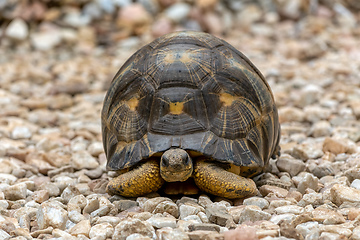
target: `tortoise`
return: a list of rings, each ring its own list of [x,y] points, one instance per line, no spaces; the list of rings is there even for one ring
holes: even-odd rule
[[[105,97],[101,116],[103,144],[107,159],[107,169],[117,171],[120,175],[110,180],[106,191],[112,195],[116,194],[128,197],[140,196],[159,190],[164,184],[165,194],[193,194],[200,190],[218,196],[229,198],[242,198],[255,195],[258,190],[252,178],[263,171],[271,157],[275,158],[280,152],[279,144],[280,130],[277,110],[271,89],[263,76],[250,60],[228,43],[207,33],[192,31],[182,31],[164,35],[141,48],[128,59],[116,74]]]

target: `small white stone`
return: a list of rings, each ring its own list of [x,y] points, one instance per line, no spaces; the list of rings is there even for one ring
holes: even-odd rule
[[[19,126],[15,127],[12,131],[11,135],[12,139],[26,139],[31,138],[32,134],[29,128],[24,126]]]
[[[74,236],[82,235],[89,236],[89,233],[91,228],[90,221],[86,219],[87,220],[83,220],[78,223],[70,229],[69,228],[69,233]]]
[[[18,178],[12,175],[13,174],[0,173],[0,183],[7,184],[13,184],[17,179]]]
[[[86,151],[80,151],[73,154],[70,161],[72,167],[73,167],[78,170],[85,169],[94,169],[98,167],[99,165],[99,164],[96,159],[92,156]]]
[[[200,212],[196,215],[198,216],[199,216],[199,217],[203,224],[204,223],[209,223],[209,220],[207,216],[204,212]]]
[[[111,238],[114,232],[114,227],[109,223],[99,223],[101,224],[97,224],[92,227],[89,233],[89,236],[92,240],[92,238],[96,238],[98,240],[104,240],[108,238]]]
[[[37,221],[40,229],[44,229],[48,227],[58,228],[62,230],[64,230],[68,219],[67,211],[64,210],[59,203],[57,203],[54,201],[47,201],[43,203],[42,203],[37,212]]]
[[[184,218],[190,215],[196,215],[199,211],[199,209],[193,206],[182,204],[184,205],[181,205],[179,209],[180,215],[180,219],[184,220]]]
[[[296,226],[295,228],[301,233],[303,237],[307,236],[310,232],[316,230],[314,231],[319,231],[319,223],[314,221],[310,221],[310,222],[303,223]]]
[[[278,214],[285,214],[287,213],[294,214],[298,215],[304,212],[304,208],[299,206],[294,205],[290,205],[288,206],[284,206],[276,208],[275,211]]]
[[[6,29],[5,33],[7,37],[18,40],[23,40],[27,38],[28,36],[28,27],[26,23],[23,19],[19,18],[16,18],[12,20]]]
[[[100,155],[100,154],[104,152],[103,145],[101,142],[95,142],[91,144],[88,147],[88,151],[92,156],[96,157]]]
[[[86,217],[84,216],[79,212],[75,210],[70,211],[68,212],[68,216],[71,221],[75,223],[79,223],[81,221],[86,220]]]
[[[56,31],[47,31],[45,32],[32,33],[31,36],[31,42],[32,44],[37,50],[46,51],[51,49],[58,45],[61,41],[61,36],[60,32]]]
[[[202,221],[198,215],[190,215],[186,217],[182,220],[188,221],[191,220],[196,221],[200,223],[202,223]],[[201,213],[203,212],[200,212],[197,214]],[[207,215],[204,213],[202,213],[206,215],[205,216]]]
[[[286,214],[274,215],[273,214],[269,221],[273,222],[275,224],[279,224],[280,221],[285,220],[289,221],[293,220],[296,216],[295,214],[287,213]]]
[[[76,238],[70,234],[62,230],[58,229],[54,229],[52,232],[52,234],[55,238],[70,239],[72,240],[73,239],[75,240]]]
[[[177,228],[175,229],[170,228],[166,227],[168,228],[162,228],[157,230],[156,232],[158,239],[167,240],[190,240],[190,239],[186,233]]]
[[[269,207],[269,203],[266,199],[258,197],[251,197],[249,198],[248,198],[243,201],[243,205],[252,205],[260,207],[262,209]]]
[[[6,210],[7,209],[9,205],[8,201],[4,200],[0,200],[0,210]]]
[[[176,226],[176,219],[173,217],[165,217],[157,216],[153,216],[147,220],[146,221],[150,223],[153,227],[159,228],[168,227],[175,228]]]
[[[184,3],[176,3],[178,4],[173,4],[173,5],[166,9],[166,13],[165,13],[168,18],[175,22],[179,22],[186,18],[190,12],[191,8],[188,4]]]
[[[11,235],[10,235],[6,232],[4,230],[0,229],[0,239],[6,240],[11,238]]]
[[[356,179],[351,183],[350,187],[354,188],[358,190],[360,190],[360,179]]]

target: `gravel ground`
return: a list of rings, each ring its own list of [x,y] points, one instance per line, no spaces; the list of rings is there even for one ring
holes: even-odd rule
[[[34,27],[29,24],[24,27],[20,18],[9,18],[10,23],[0,49],[0,239],[122,239],[126,240],[147,239],[223,239],[227,240],[284,239],[328,240],[337,239],[360,240],[360,41],[359,14],[348,10],[345,6],[358,6],[356,1],[345,1],[348,5],[319,5],[315,14],[299,18],[304,8],[278,7],[278,12],[261,12],[257,5],[245,5],[237,16],[232,8],[216,8],[217,13],[226,24],[226,14],[232,11],[238,18],[246,21],[234,21],[225,36],[215,25],[198,27],[222,37],[248,56],[266,77],[273,90],[279,111],[282,130],[281,141],[282,154],[279,159],[271,160],[267,173],[255,178],[260,191],[254,198],[230,200],[206,195],[175,198],[154,193],[145,197],[127,198],[106,195],[105,189],[108,179],[114,176],[115,172],[106,172],[106,159],[101,142],[100,113],[105,93],[113,76],[124,61],[137,49],[157,35],[185,27],[195,21],[181,22],[181,15],[191,8],[181,1],[158,1],[165,6],[145,31],[137,24],[108,38],[100,38],[91,27],[61,28],[48,23]],[[171,28],[163,28],[169,18],[180,15],[179,19],[171,19]],[[214,1],[197,1],[207,6]],[[75,16],[64,18],[76,22]],[[182,4],[170,10],[174,4]],[[303,2],[294,0],[289,3]]]

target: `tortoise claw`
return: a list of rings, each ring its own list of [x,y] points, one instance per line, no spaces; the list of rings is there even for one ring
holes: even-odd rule
[[[163,185],[164,181],[160,175],[159,162],[156,160],[149,160],[130,171],[122,174],[114,178],[108,183],[106,191],[111,195],[115,195],[115,194],[127,197],[135,197],[147,194],[156,191]]]
[[[198,160],[194,165],[194,172],[193,177],[196,184],[202,191],[208,192],[214,195],[219,196],[225,197],[230,199],[239,198],[249,197],[253,196],[257,194],[257,190],[255,182],[251,179],[243,177],[233,173],[227,171],[223,168],[216,164],[216,162],[212,162],[204,160]]]

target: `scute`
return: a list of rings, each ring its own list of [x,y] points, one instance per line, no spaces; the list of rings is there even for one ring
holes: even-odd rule
[[[165,35],[155,40],[138,51],[124,64],[114,78],[105,99],[102,114],[103,143],[108,160],[108,168],[115,170],[130,167],[159,152],[163,152],[172,147],[176,147],[201,153],[218,161],[248,167],[249,172],[261,171],[277,147],[280,130],[276,108],[270,88],[264,78],[254,65],[241,53],[224,41],[205,33],[186,31]]]

